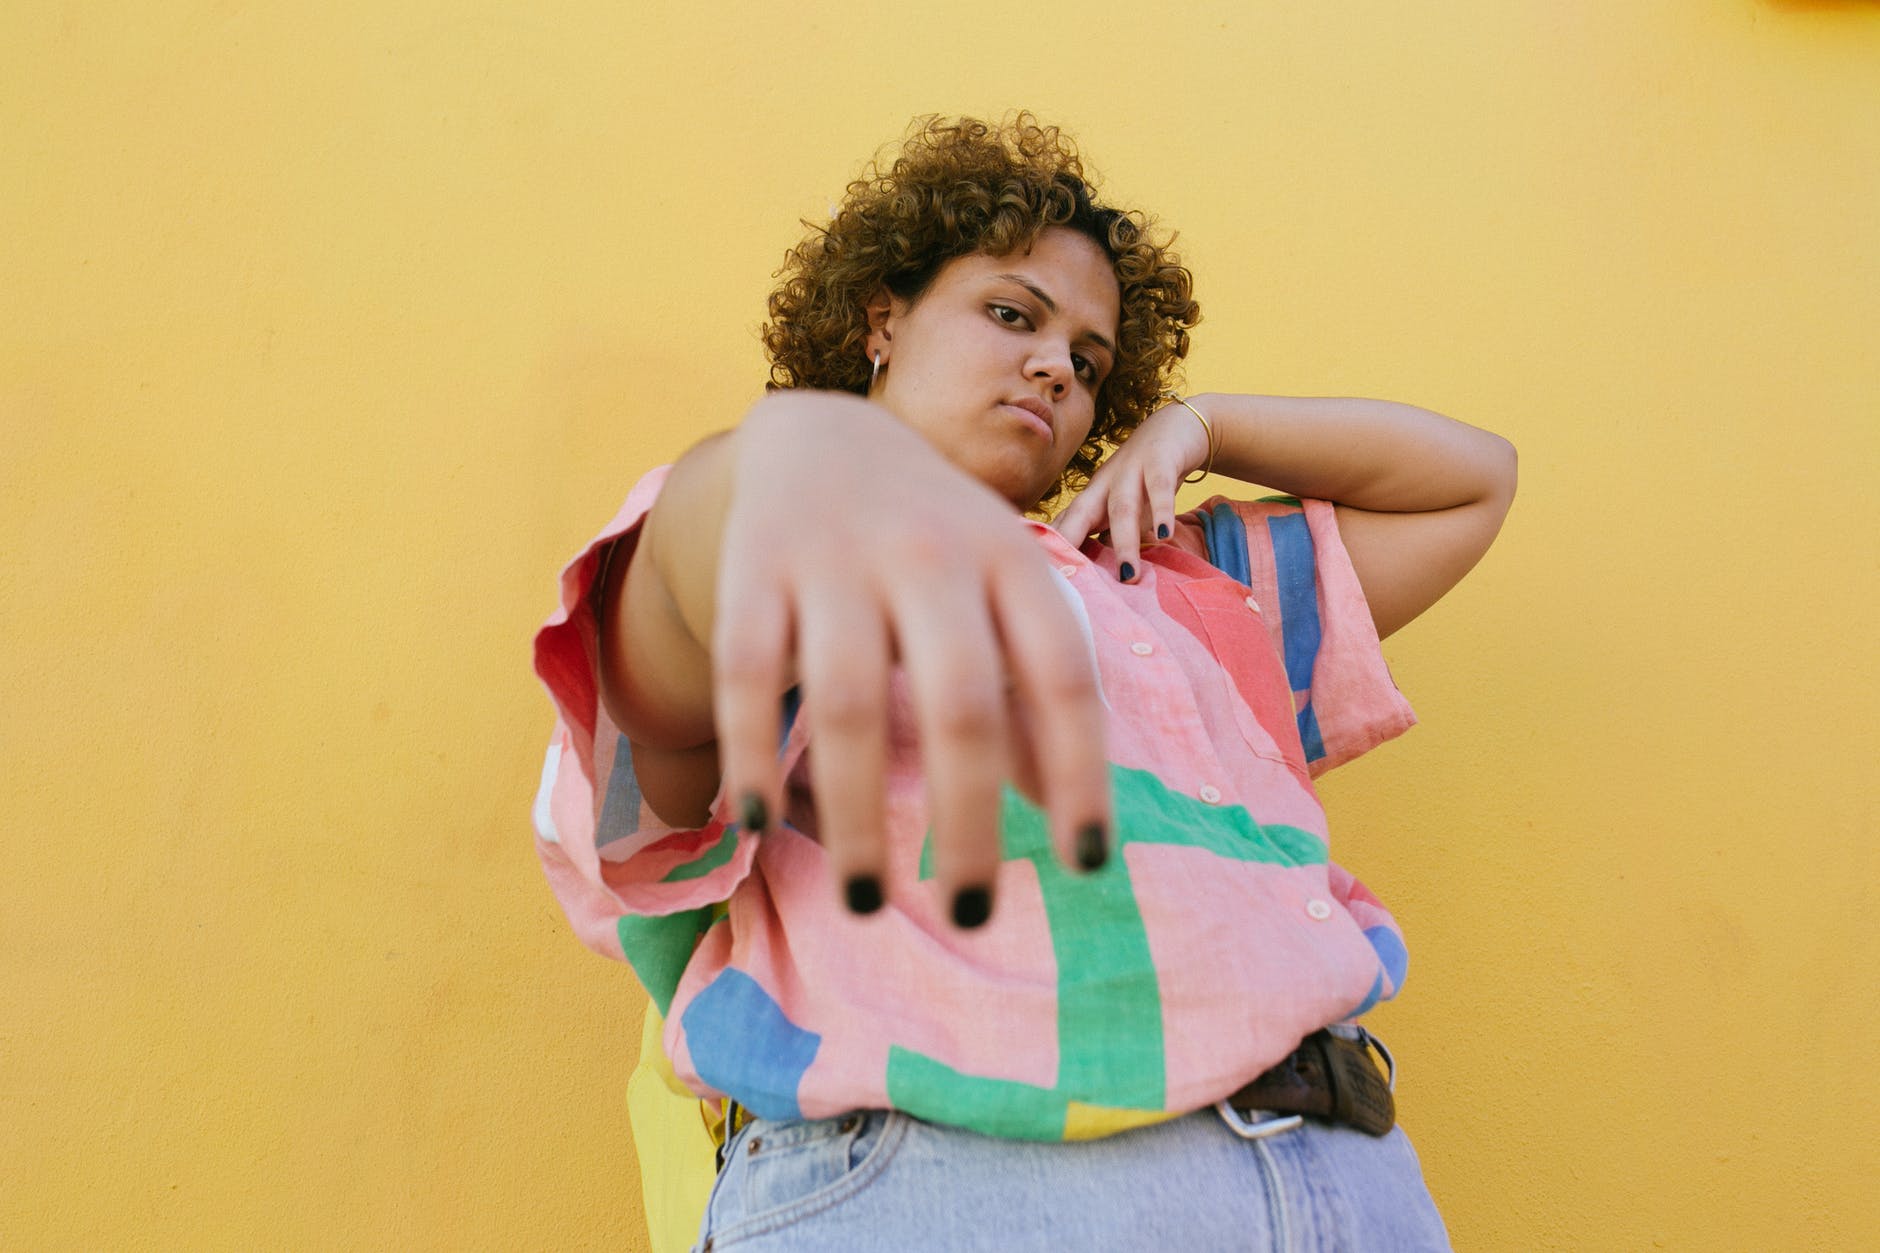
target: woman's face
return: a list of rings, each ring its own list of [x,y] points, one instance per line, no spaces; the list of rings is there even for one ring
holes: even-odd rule
[[[869,354],[881,353],[882,370],[869,396],[919,432],[951,462],[994,489],[1020,509],[1030,509],[1051,490],[1092,427],[1098,391],[1114,360],[1120,310],[1119,287],[1100,245],[1081,233],[1053,226],[1042,233],[1029,251],[999,257],[976,253],[948,262],[913,305],[885,293],[870,304]]]

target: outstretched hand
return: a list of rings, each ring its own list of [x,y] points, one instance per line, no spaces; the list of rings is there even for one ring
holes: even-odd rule
[[[1119,556],[1120,568],[1139,570],[1142,544],[1166,539],[1174,532],[1176,491],[1185,476],[1208,463],[1209,454],[1207,431],[1182,404],[1169,404],[1149,415],[1103,463],[1075,499],[1050,522],[1072,545],[1081,545],[1088,536],[1106,529]]]
[[[905,667],[915,711],[934,842],[936,876],[956,924],[984,922],[1001,859],[999,819],[1003,783],[1032,774],[1061,857],[1090,868],[1103,859],[1110,812],[1101,700],[1077,617],[1044,553],[1005,500],[937,455],[921,438],[871,405],[801,396],[783,417],[751,418],[743,426],[719,560],[712,648],[714,710],[725,785],[758,829],[780,808],[782,784],[777,756],[777,698],[794,670],[813,747],[808,758],[822,845],[851,908],[864,913],[882,904],[887,865],[884,820],[891,666]]]

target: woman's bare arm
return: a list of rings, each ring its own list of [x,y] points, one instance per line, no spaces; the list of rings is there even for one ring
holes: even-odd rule
[[[1293,494],[1333,501],[1339,506],[1339,531],[1362,586],[1380,637],[1387,636],[1428,609],[1468,573],[1492,544],[1512,503],[1518,475],[1514,446],[1500,436],[1411,405],[1381,400],[1208,394],[1191,400],[1216,424],[1216,471]]]
[[[1435,603],[1473,567],[1495,538],[1516,492],[1516,456],[1511,443],[1493,434],[1414,406],[1379,400],[1207,394],[1186,402],[1207,417],[1214,439],[1213,470],[1231,478],[1337,504],[1341,533],[1381,637],[1389,635]],[[1174,403],[1155,411],[1109,458],[1053,524],[1077,544],[1094,530],[1108,529],[1123,571],[1135,570],[1141,544],[1169,534],[1174,524],[1176,490],[1184,475],[1209,463],[1208,433],[1184,404]]]

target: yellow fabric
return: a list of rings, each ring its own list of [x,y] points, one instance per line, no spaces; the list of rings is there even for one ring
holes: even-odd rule
[[[701,1101],[677,1082],[662,1044],[663,1019],[654,1006],[648,1005],[642,1030],[639,1060],[628,1082],[628,1116],[639,1166],[651,1253],[685,1253],[696,1239],[716,1170],[715,1147],[701,1114]]]
[[[670,1093],[693,1103],[698,1103],[698,1099],[677,1076],[663,1047],[663,1017],[655,1006],[648,1004],[643,1022],[639,1067],[651,1070],[662,1082]]]
[[[1180,1117],[1182,1113],[1163,1110],[1145,1110],[1112,1108],[1071,1101],[1066,1112],[1063,1138],[1068,1141],[1092,1139]]]

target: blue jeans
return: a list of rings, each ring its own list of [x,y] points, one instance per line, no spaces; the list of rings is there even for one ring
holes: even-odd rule
[[[1194,1249],[1410,1251],[1450,1249],[1446,1232],[1421,1176],[1419,1161],[1400,1127],[1381,1138],[1309,1120],[1295,1129],[1255,1141],[1242,1139],[1212,1109],[1090,1142],[1046,1143],[1002,1140],[877,1109],[817,1121],[751,1121],[733,1136],[706,1210],[699,1250],[774,1253],[793,1250],[1095,1250]]]

